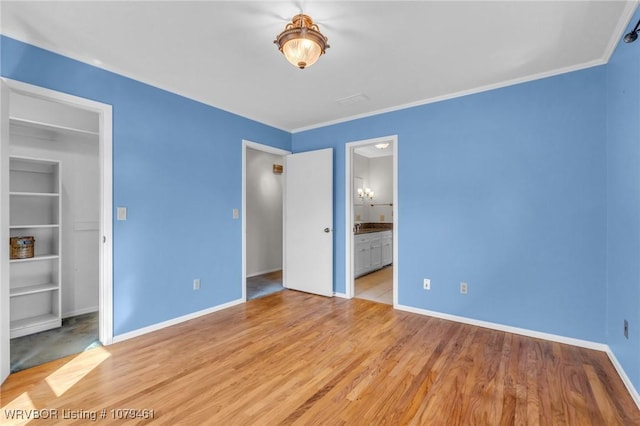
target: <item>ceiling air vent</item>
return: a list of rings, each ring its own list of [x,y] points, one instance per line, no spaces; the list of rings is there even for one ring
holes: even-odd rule
[[[343,106],[353,105],[354,104],[361,102],[368,101],[369,99],[365,94],[359,93],[340,99],[336,100],[337,103]]]

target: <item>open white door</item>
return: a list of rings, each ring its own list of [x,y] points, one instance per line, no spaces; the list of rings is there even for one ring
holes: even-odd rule
[[[285,177],[284,238],[284,265],[283,284],[287,288],[325,296],[333,296],[333,148],[287,155],[284,170]]]
[[[0,245],[0,384],[7,378],[10,372],[10,343],[9,286],[9,247],[6,243],[9,239],[9,147],[9,89],[4,81],[0,79],[0,241],[3,241]]]

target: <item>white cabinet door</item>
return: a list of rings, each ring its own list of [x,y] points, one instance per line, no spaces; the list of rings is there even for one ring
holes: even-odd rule
[[[356,277],[364,274],[371,269],[371,256],[370,243],[367,238],[362,241],[358,242],[355,246],[355,275]]]
[[[381,269],[382,265],[382,251],[380,233],[372,234],[370,246],[371,246],[371,270]]]
[[[381,239],[382,253],[382,266],[386,266],[392,264],[393,260],[393,246],[392,231],[385,231]]]

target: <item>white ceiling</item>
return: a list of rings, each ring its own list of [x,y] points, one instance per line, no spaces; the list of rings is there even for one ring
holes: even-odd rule
[[[393,155],[393,140],[388,140],[390,141],[386,141],[387,146],[378,148],[379,147],[375,146],[381,144],[381,141],[367,145],[359,146],[354,149],[355,153],[363,156],[369,158],[373,158],[384,157]]]
[[[2,0],[1,5],[1,33],[285,130],[296,131],[398,108],[430,102],[605,63],[620,39],[637,3],[621,1],[391,1],[316,1],[294,0],[285,2],[153,1],[15,2]],[[331,46],[315,65],[300,71],[288,63],[272,42],[288,21],[301,10],[310,15],[328,38]],[[360,102],[336,102],[354,96]]]

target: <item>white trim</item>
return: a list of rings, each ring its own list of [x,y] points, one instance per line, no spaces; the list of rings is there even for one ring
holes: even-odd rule
[[[9,183],[9,98],[10,89],[4,80],[0,79],[0,240],[3,244],[0,244],[0,385],[10,375],[10,299],[9,248],[6,242],[10,238],[9,225],[9,194],[10,190]]]
[[[623,368],[610,348],[608,346],[606,352],[609,358],[617,372],[627,389],[634,401],[640,410],[640,396]]]
[[[290,130],[292,134],[320,128],[351,121],[397,111],[453,99],[498,89],[564,74],[606,64],[608,62],[603,58],[577,65],[510,80],[469,89],[461,91],[420,100],[377,110],[306,126]]]
[[[335,292],[333,294],[334,298],[335,297],[347,299],[349,299],[345,293]]]
[[[82,315],[95,312],[99,312],[99,306],[96,305],[91,307],[75,310],[63,313],[61,317],[64,319],[71,317],[76,316]]]
[[[113,343],[117,343],[137,337],[175,325],[206,315],[246,302],[242,299],[237,299],[220,305],[219,305],[189,314],[155,324],[132,331],[118,335],[113,337]]]
[[[387,136],[363,140],[348,142],[345,145],[345,297],[349,299],[355,296],[354,284],[353,234],[352,230],[354,225],[353,212],[353,154],[357,146],[374,145],[377,143],[391,141],[393,150],[393,205],[392,209],[393,223],[393,304],[395,308],[397,302],[398,280],[398,265],[399,261],[398,250],[398,167],[398,135]]]
[[[602,57],[584,63],[505,81],[429,98],[355,115],[292,129],[270,123],[215,105],[193,94],[188,94],[174,88],[166,86],[146,77],[140,78],[134,74],[124,71],[117,67],[111,67],[103,64],[97,65],[89,58],[71,52],[58,46],[46,45],[23,39],[18,35],[7,33],[3,35],[19,41],[83,63],[93,67],[131,79],[178,95],[235,115],[246,118],[264,125],[293,134],[301,132],[391,112],[465,96],[560,75],[606,64],[615,50],[623,30],[619,30],[620,25],[630,21],[637,5],[637,0],[630,3],[617,25],[617,29],[609,42]]]
[[[610,347],[606,344],[541,332],[489,322],[433,311],[413,307],[404,305],[397,305],[393,308],[400,310],[417,314],[424,315],[470,325],[501,331],[564,344],[605,352],[609,358],[633,400],[640,410],[640,395],[627,375],[624,369],[615,356]]]
[[[92,67],[136,81],[149,86],[163,90],[184,98],[189,99],[231,114],[240,117],[246,118],[260,124],[290,133],[290,129],[284,128],[259,119],[253,118],[231,109],[227,109],[210,103],[210,101],[200,97],[197,93],[188,93],[165,84],[162,84],[146,75],[139,75],[124,70],[118,67],[108,66],[104,64],[97,65],[94,60],[85,56],[77,54],[59,46],[55,46],[44,43],[38,43],[31,40],[26,40],[19,35],[13,34],[9,32],[2,32],[3,35],[18,41],[79,62]]]
[[[457,322],[480,327],[541,339],[570,345],[590,349],[606,352],[608,348],[607,344],[573,338],[521,328],[495,323],[454,315],[427,310],[404,305],[396,305],[395,308],[399,310],[433,317]]]
[[[241,216],[242,250],[242,259],[241,263],[242,275],[242,299],[245,303],[247,299],[246,289],[247,287],[246,254],[246,236],[246,177],[247,170],[246,163],[246,150],[248,148],[272,154],[285,156],[292,153],[289,151],[258,143],[242,139],[242,162],[241,166],[242,174]],[[284,258],[281,269],[283,272],[283,282],[284,280]],[[283,254],[284,252],[284,234],[283,236]]]
[[[630,2],[625,3],[625,9],[621,15],[617,23],[604,53],[603,58],[605,64],[608,63],[616,48],[620,44],[621,38],[624,33],[626,28],[634,14],[638,4],[638,0],[635,0]]]
[[[98,115],[99,125],[99,145],[100,189],[101,193],[100,202],[100,234],[104,239],[104,244],[100,244],[99,263],[99,339],[104,346],[112,343],[113,333],[113,284],[112,215],[113,195],[112,184],[113,168],[112,151],[113,147],[112,132],[112,106],[110,105],[19,81],[6,78],[2,78],[10,90],[28,96],[42,99],[94,112]],[[3,366],[6,361],[2,360]]]

